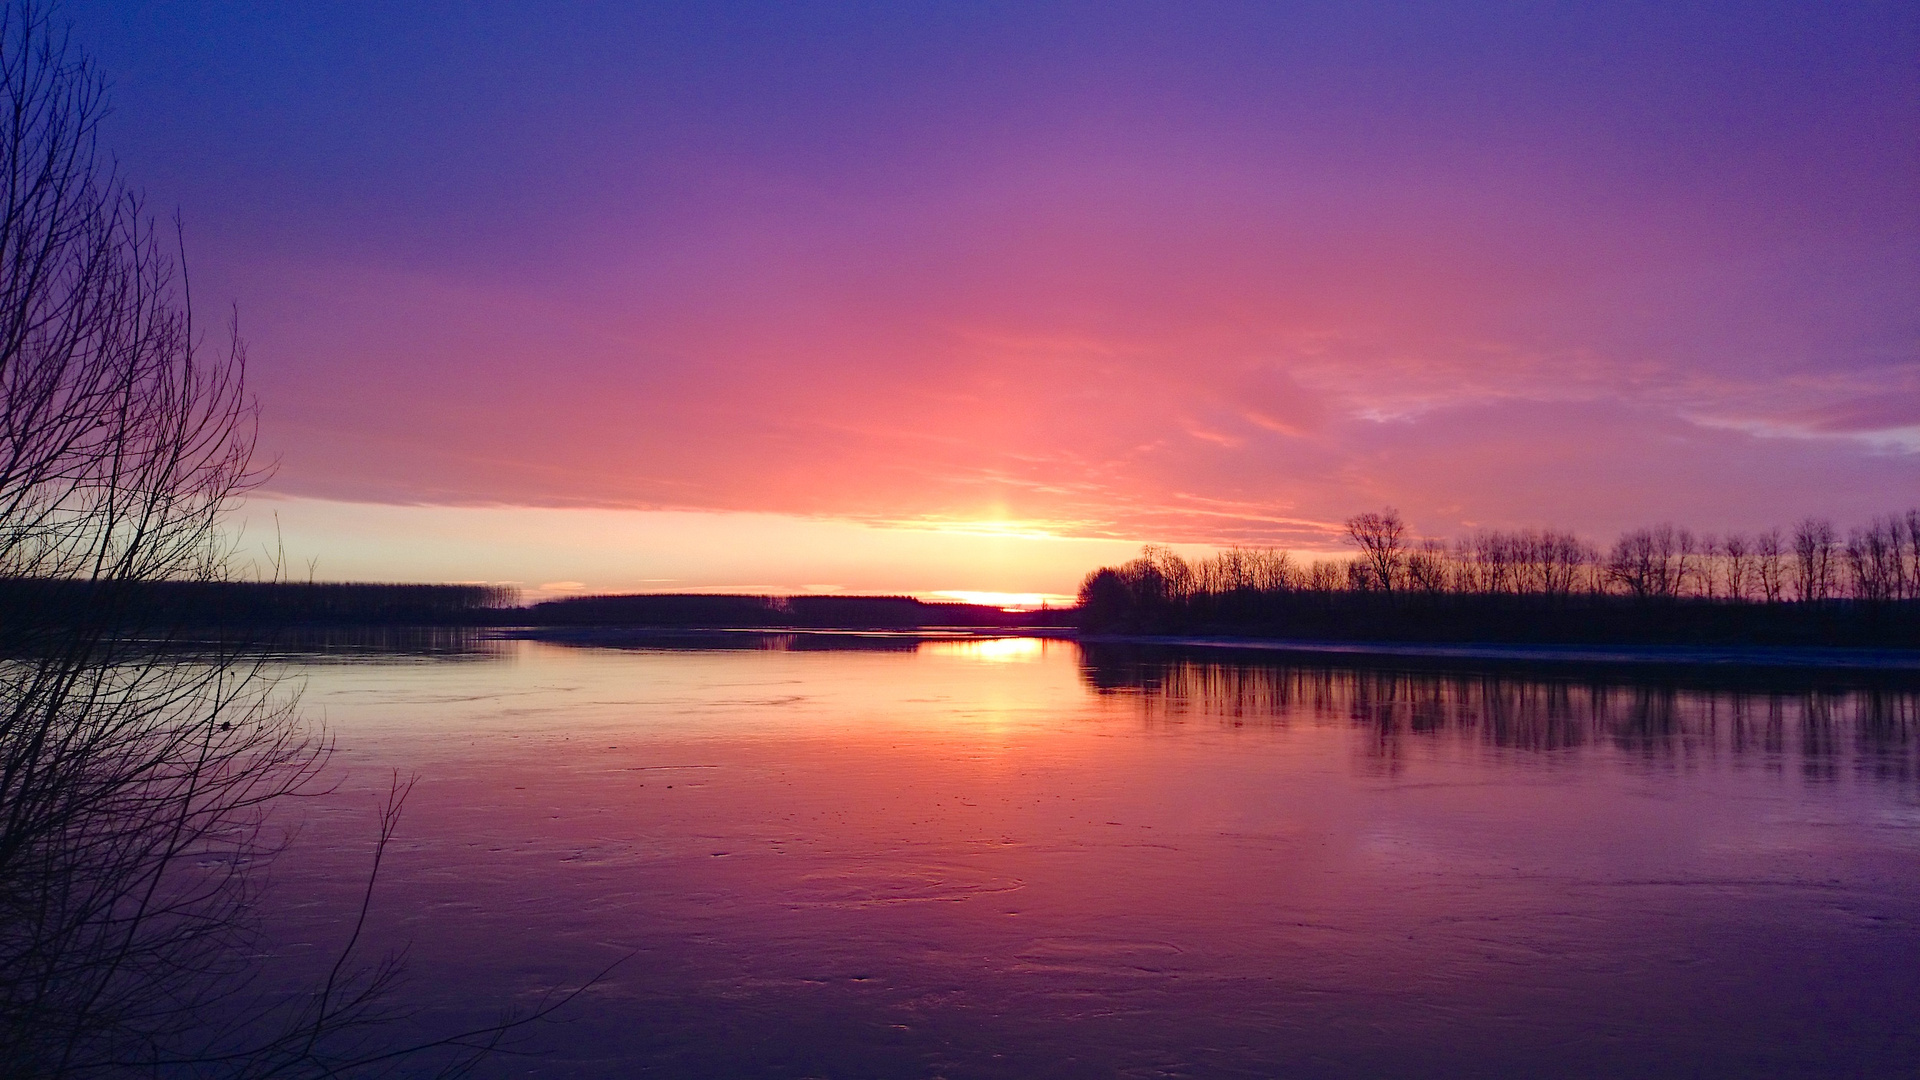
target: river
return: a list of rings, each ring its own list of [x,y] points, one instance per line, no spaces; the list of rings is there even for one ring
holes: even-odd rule
[[[1910,688],[1834,683],[1780,686],[1525,673],[1313,666],[1203,651],[1082,647],[1067,641],[741,638],[738,648],[592,648],[513,640],[418,656],[305,657],[283,666],[308,715],[335,739],[331,791],[285,810],[303,821],[262,899],[269,955],[312,968],[345,939],[365,881],[379,802],[396,775],[415,781],[373,892],[363,954],[406,949],[387,1038],[403,1044],[535,1009],[599,976],[545,1019],[519,1027],[479,1075],[575,1077],[1906,1076],[1920,1058],[1920,698]]]

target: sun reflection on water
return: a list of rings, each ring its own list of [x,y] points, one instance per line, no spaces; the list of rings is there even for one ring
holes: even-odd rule
[[[923,651],[992,662],[1027,662],[1038,661],[1044,656],[1047,643],[1044,639],[1028,637],[1007,637],[967,641],[930,642],[923,645]]]

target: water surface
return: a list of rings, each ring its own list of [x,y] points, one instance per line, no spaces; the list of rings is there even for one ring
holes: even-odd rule
[[[1739,687],[1302,666],[1014,639],[837,649],[775,639],[776,648],[615,650],[508,641],[476,656],[289,664],[337,741],[338,791],[309,803],[299,845],[275,867],[273,946],[283,957],[321,956],[357,903],[377,800],[395,771],[419,777],[381,875],[369,933],[377,943],[411,942],[401,999],[419,1033],[484,1021],[630,957],[482,1073],[539,1076],[1910,1076],[1920,1047],[1920,698],[1900,689],[1837,686]]]

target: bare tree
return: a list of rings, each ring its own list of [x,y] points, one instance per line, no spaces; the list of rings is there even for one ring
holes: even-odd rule
[[[1748,600],[1752,590],[1753,565],[1754,555],[1752,541],[1743,534],[1735,533],[1728,535],[1720,545],[1726,561],[1727,598],[1737,601]]]
[[[28,624],[3,627],[9,652],[0,661],[0,1055],[20,1076],[72,1074],[105,1058],[150,1057],[177,1038],[236,933],[250,885],[238,868],[272,850],[259,828],[265,806],[310,782],[327,751],[253,666],[225,653],[158,652],[126,623],[128,586],[145,580],[212,575],[221,562],[220,518],[253,482],[254,409],[244,390],[245,358],[236,336],[215,356],[201,349],[177,255],[179,228],[161,229],[96,145],[105,103],[102,80],[41,9],[25,0],[0,7],[0,494],[0,577],[78,580],[91,586]]]
[[[1476,532],[1470,539],[1472,561],[1478,565],[1479,591],[1498,594],[1516,591],[1518,583],[1512,546],[1507,535],[1497,532]]]
[[[223,516],[254,483],[255,409],[245,390],[245,353],[231,324],[225,348],[208,353],[194,323],[176,223],[162,228],[97,147],[105,100],[101,77],[32,0],[0,4],[0,577],[63,581],[67,603],[0,626],[0,989],[0,1060],[10,1078],[172,1070],[195,1075],[337,1075],[354,1061],[333,1056],[330,1034],[361,1021],[386,968],[346,975],[273,1035],[239,1048],[215,1046],[198,1026],[203,1006],[230,998],[243,970],[256,868],[279,849],[264,815],[283,796],[308,789],[330,749],[255,659],[167,640],[130,620],[129,596],[141,583],[221,573]]]
[[[1556,533],[1550,530],[1538,534],[1537,548],[1540,567],[1539,575],[1542,591],[1550,595],[1565,596],[1574,592],[1580,582],[1582,571],[1597,560],[1597,553],[1587,544],[1571,533]]]
[[[1871,521],[1866,527],[1851,530],[1843,550],[1853,597],[1860,600],[1883,601],[1900,599],[1906,592],[1905,519],[1891,515]]]
[[[101,79],[39,10],[22,1],[0,13],[0,177],[0,574],[122,580],[204,574],[217,564],[218,519],[253,482],[254,409],[244,390],[245,354],[236,334],[216,357],[203,353],[177,257],[179,229],[162,230],[97,149],[98,126],[105,107]]]
[[[1615,545],[1608,559],[1607,570],[1609,579],[1634,596],[1644,598],[1667,598],[1679,595],[1684,579],[1684,551],[1691,546],[1691,538],[1668,523],[1651,528],[1635,530],[1622,535]]]
[[[1722,576],[1720,570],[1721,540],[1713,534],[1704,534],[1696,538],[1689,537],[1694,543],[1688,570],[1691,581],[1693,595],[1711,599],[1720,595]]]
[[[1406,558],[1405,525],[1395,509],[1387,508],[1382,513],[1367,512],[1348,519],[1345,524],[1349,540],[1361,548],[1361,557],[1370,578],[1379,589],[1390,593],[1403,578]]]
[[[1313,563],[1306,576],[1306,588],[1315,592],[1334,592],[1343,587],[1345,582],[1345,567],[1335,560],[1322,559]]]
[[[1482,565],[1475,555],[1475,539],[1470,536],[1456,539],[1449,554],[1452,570],[1451,577],[1453,590],[1462,593],[1477,593],[1486,591]]]
[[[1903,597],[1910,599],[1920,599],[1920,509],[1910,509],[1904,516],[1906,543],[1906,550]]]
[[[1447,592],[1451,579],[1447,545],[1439,539],[1423,540],[1407,557],[1407,574],[1410,588],[1426,593],[1434,594]]]
[[[1793,537],[1793,552],[1797,598],[1803,602],[1825,601],[1832,595],[1834,579],[1834,558],[1837,539],[1832,523],[1822,519],[1808,518],[1796,525]]]
[[[1212,557],[1191,565],[1190,571],[1195,591],[1215,595],[1232,593],[1284,591],[1294,587],[1295,573],[1289,553],[1272,549],[1228,547]]]
[[[1785,549],[1780,531],[1776,529],[1771,529],[1757,536],[1754,544],[1755,556],[1755,574],[1762,599],[1768,603],[1778,603],[1784,594],[1785,584]]]
[[[1137,595],[1157,601],[1176,603],[1192,595],[1196,587],[1196,576],[1192,567],[1169,547],[1150,544],[1143,546],[1141,557],[1127,564],[1122,570],[1134,583]]]

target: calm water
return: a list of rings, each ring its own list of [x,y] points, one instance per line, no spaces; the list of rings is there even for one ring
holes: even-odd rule
[[[1890,691],[1771,692],[1221,663],[1202,654],[1100,654],[1065,643],[1014,640],[883,649],[612,650],[510,642],[488,657],[294,664],[308,707],[338,738],[339,791],[308,804],[299,845],[275,867],[273,948],[294,963],[339,940],[363,875],[377,798],[395,770],[420,777],[380,879],[371,933],[381,947],[410,943],[402,1029],[429,1032],[481,1021],[631,957],[482,1073],[551,1076],[1912,1076],[1920,1059],[1920,698]]]

